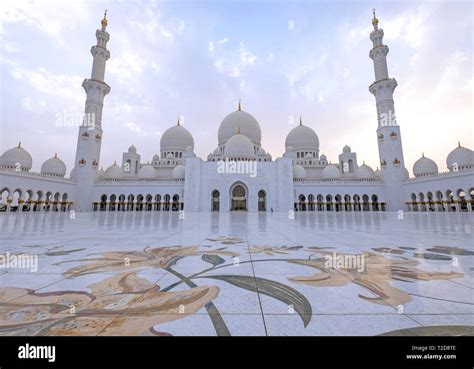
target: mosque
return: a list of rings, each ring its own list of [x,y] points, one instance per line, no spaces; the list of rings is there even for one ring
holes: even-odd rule
[[[224,118],[219,127],[216,147],[205,160],[195,156],[193,135],[179,123],[165,131],[160,140],[160,151],[149,160],[144,160],[133,145],[124,153],[120,164],[114,163],[105,170],[99,169],[103,130],[102,125],[102,113],[105,96],[111,91],[104,79],[107,60],[111,57],[107,45],[109,38],[106,15],[101,22],[101,28],[96,31],[97,44],[92,47],[93,62],[91,77],[82,82],[86,95],[84,123],[79,128],[74,166],[68,179],[65,163],[56,155],[42,163],[40,174],[32,172],[32,157],[21,144],[4,152],[0,159],[0,211],[12,212],[77,211],[186,211],[197,212],[220,211],[313,211],[317,212],[340,211],[348,212],[399,211],[474,212],[474,152],[458,144],[446,157],[447,171],[440,172],[435,162],[424,155],[413,164],[414,178],[410,178],[404,160],[400,126],[396,123],[393,94],[398,82],[388,74],[387,61],[388,47],[383,44],[383,32],[374,13],[370,38],[373,44],[369,56],[373,60],[375,80],[368,88],[375,98],[378,122],[374,138],[378,144],[380,169],[374,170],[359,159],[349,146],[344,146],[337,159],[332,163],[321,153],[317,133],[302,121],[287,134],[283,156],[274,159],[261,145],[262,133],[258,122],[250,113],[243,111],[240,102],[237,109]]]

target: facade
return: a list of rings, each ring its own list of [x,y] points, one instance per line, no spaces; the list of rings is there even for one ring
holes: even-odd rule
[[[287,134],[284,155],[275,159],[261,146],[261,127],[252,115],[242,110],[240,102],[237,110],[229,114],[219,126],[217,148],[204,160],[195,156],[193,135],[178,122],[161,135],[160,151],[145,164],[133,144],[122,156],[121,164],[114,163],[105,170],[99,169],[102,135],[102,113],[105,97],[111,90],[105,81],[106,62],[110,58],[106,16],[101,22],[101,29],[96,31],[97,44],[92,47],[93,63],[91,75],[82,85],[86,93],[84,124],[79,128],[75,161],[70,178],[66,178],[66,164],[56,155],[44,162],[39,173],[31,173],[32,157],[20,144],[4,153],[0,158],[0,211],[7,211],[157,211],[178,211],[183,210],[195,212],[244,210],[251,211],[420,211],[474,211],[474,151],[459,145],[446,157],[447,172],[439,172],[436,163],[423,155],[413,166],[414,178],[410,178],[405,166],[400,127],[396,121],[393,94],[398,82],[389,76],[387,62],[388,47],[383,44],[383,33],[374,14],[372,31],[370,35],[373,45],[369,55],[374,65],[375,80],[368,89],[375,96],[377,115],[376,139],[378,143],[380,168],[375,171],[363,162],[359,164],[357,154],[346,144],[335,163],[331,163],[320,151],[318,135],[300,119],[300,123]]]

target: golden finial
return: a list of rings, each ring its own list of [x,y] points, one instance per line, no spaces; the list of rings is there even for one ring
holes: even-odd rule
[[[373,9],[373,15],[372,24],[375,28],[376,27],[378,26],[378,22],[379,22],[377,18],[376,17],[375,9]]]
[[[299,123],[301,127],[302,124],[302,116],[300,116],[300,118]]]
[[[103,27],[104,31],[108,23],[108,20],[106,18],[107,14],[107,10],[105,10],[103,19],[101,21],[102,29]]]
[[[238,111],[241,111],[241,99],[239,99],[238,106]]]

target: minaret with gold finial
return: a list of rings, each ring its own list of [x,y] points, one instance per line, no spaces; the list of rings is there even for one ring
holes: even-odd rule
[[[400,189],[403,181],[406,179],[406,172],[403,153],[400,128],[397,123],[395,113],[393,94],[398,82],[393,78],[389,77],[387,65],[387,55],[390,49],[383,42],[384,31],[378,27],[379,21],[376,16],[374,8],[372,21],[373,29],[370,35],[373,47],[370,51],[369,56],[373,61],[374,67],[375,81],[369,87],[369,91],[375,96],[378,122],[377,137],[379,156],[382,172],[381,172],[386,188],[386,196],[389,210],[393,211],[398,210],[403,210],[405,207]]]
[[[91,199],[92,187],[97,177],[100,156],[102,137],[102,120],[103,102],[105,97],[110,91],[110,87],[104,82],[106,62],[110,57],[110,53],[107,49],[107,43],[110,37],[106,29],[108,24],[107,15],[107,11],[105,11],[101,24],[101,28],[96,31],[97,44],[91,47],[91,53],[93,57],[93,64],[90,78],[83,81],[82,86],[87,94],[86,99],[83,123],[79,128],[78,140],[77,144],[75,164],[72,177],[76,180],[76,194],[75,209],[81,211],[89,211],[92,207]]]

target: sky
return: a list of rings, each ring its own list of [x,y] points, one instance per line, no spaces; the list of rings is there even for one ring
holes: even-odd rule
[[[411,174],[413,164],[423,153],[437,162],[440,172],[447,171],[445,157],[460,142],[464,146],[474,149],[473,114],[473,25],[474,11],[472,2],[372,1],[87,1],[2,1],[0,12],[0,152],[5,151],[21,142],[33,157],[33,171],[39,171],[42,163],[57,153],[71,171],[74,162],[78,128],[73,123],[81,121],[86,97],[81,85],[84,78],[90,78],[92,62],[90,47],[96,43],[95,35],[104,11],[108,10],[110,40],[107,46],[112,56],[107,63],[105,80],[112,88],[104,103],[101,165],[105,168],[120,158],[132,143],[136,146],[143,162],[151,161],[153,154],[158,153],[161,134],[182,116],[184,125],[194,136],[196,154],[204,159],[217,145],[217,129],[226,115],[237,109],[238,100],[242,99],[242,109],[256,117],[262,131],[262,146],[276,158],[283,154],[285,137],[302,115],[303,123],[314,129],[320,139],[320,150],[334,163],[346,143],[357,153],[359,164],[363,161],[374,168],[378,165],[375,99],[367,87],[374,81],[373,64],[369,56],[372,9],[376,8],[379,25],[385,32],[384,42],[389,48],[388,60],[389,76],[397,79],[398,86],[394,94],[397,121],[400,126],[406,166]]]

